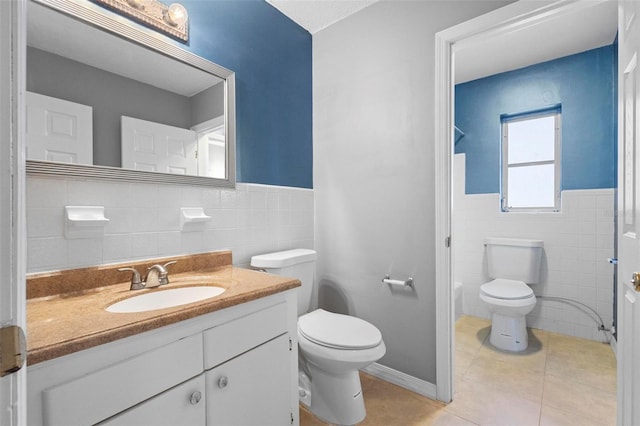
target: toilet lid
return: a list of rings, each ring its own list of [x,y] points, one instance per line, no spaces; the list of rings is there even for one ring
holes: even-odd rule
[[[499,299],[515,300],[528,298],[533,296],[533,290],[524,283],[524,282],[516,280],[501,279],[497,279],[481,285],[481,291],[488,296]]]
[[[376,327],[364,320],[351,316],[333,313],[320,309],[318,309],[302,316],[298,319],[298,329],[301,334],[309,340],[315,343],[326,347],[342,349],[366,349],[376,347],[381,343],[382,339],[381,333]]]

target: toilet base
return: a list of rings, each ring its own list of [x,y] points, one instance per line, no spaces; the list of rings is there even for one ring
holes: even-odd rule
[[[516,352],[524,351],[528,346],[528,336],[526,328],[526,318],[524,315],[515,317],[503,315],[494,311],[492,318],[490,341],[492,345],[502,350]]]
[[[310,364],[308,365],[311,375],[311,403],[308,408],[318,418],[328,423],[340,425],[353,425],[362,421],[366,415],[359,374],[358,370],[348,372],[341,374],[335,374],[327,373]]]

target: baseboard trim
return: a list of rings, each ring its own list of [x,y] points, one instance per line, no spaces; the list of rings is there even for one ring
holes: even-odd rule
[[[362,370],[364,372],[414,392],[429,398],[436,400],[436,386],[429,382],[417,378],[407,374],[377,363],[373,363]]]
[[[614,354],[616,357],[617,360],[617,339],[613,337],[611,337],[610,345]]]

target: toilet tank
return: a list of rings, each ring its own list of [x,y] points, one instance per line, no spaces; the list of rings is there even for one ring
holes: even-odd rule
[[[301,281],[301,287],[298,288],[298,316],[299,316],[309,311],[313,286],[315,277],[316,253],[314,250],[306,249],[294,249],[290,250],[257,255],[251,258],[251,267],[264,270],[269,273],[289,277],[296,278]]]
[[[487,257],[488,273],[491,278],[500,278],[524,281],[525,283],[532,284],[538,283],[539,279],[543,245],[543,241],[541,240],[490,237],[485,239],[486,253]]]

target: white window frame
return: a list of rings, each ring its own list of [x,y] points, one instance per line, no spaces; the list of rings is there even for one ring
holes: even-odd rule
[[[561,208],[561,191],[560,187],[561,177],[561,110],[559,106],[552,108],[531,112],[514,115],[504,115],[501,117],[502,137],[502,165],[501,188],[501,210],[504,212],[559,212]],[[555,128],[554,135],[554,159],[550,160],[508,164],[508,150],[509,146],[508,133],[508,124],[511,123],[551,116],[555,118],[554,123]],[[523,167],[541,165],[554,164],[554,206],[539,206],[513,207],[509,206],[508,193],[508,172],[510,167]]]

